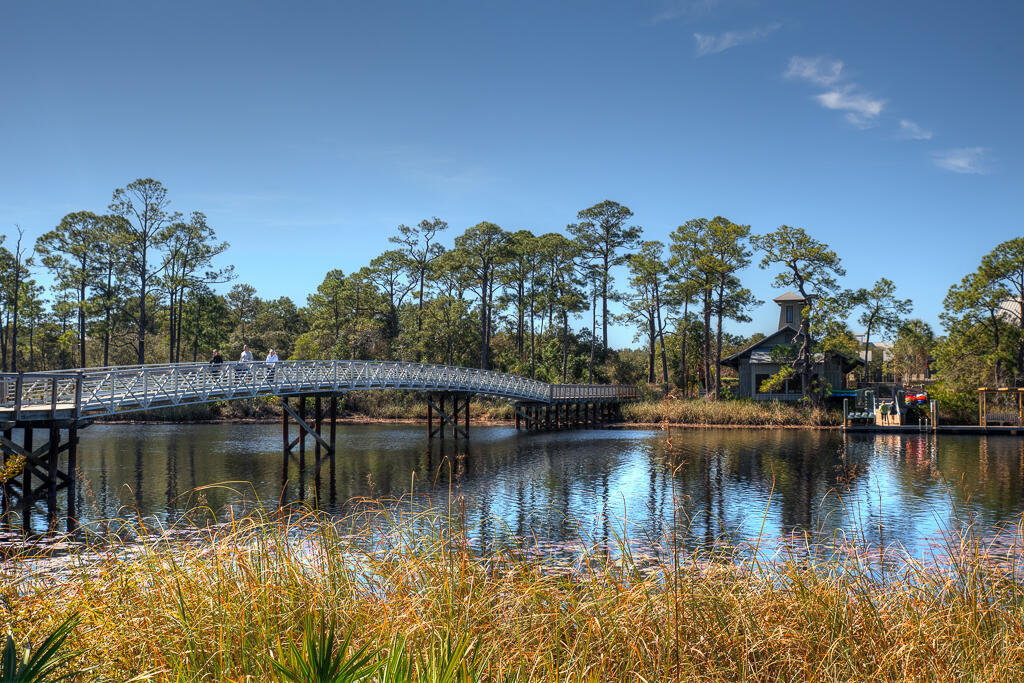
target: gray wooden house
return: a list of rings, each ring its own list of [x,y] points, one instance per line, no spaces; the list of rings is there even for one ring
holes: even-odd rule
[[[739,396],[762,400],[796,401],[803,396],[802,380],[800,376],[791,377],[778,391],[764,393],[760,390],[762,382],[778,372],[782,366],[773,359],[773,352],[777,346],[793,346],[793,340],[800,324],[801,311],[805,304],[804,298],[794,292],[787,292],[773,300],[780,306],[779,326],[776,331],[735,354],[722,360],[722,365],[733,368],[739,377],[737,392]],[[827,355],[817,354],[811,378],[824,377],[833,389],[846,389],[846,375],[862,363],[861,359],[836,353]]]

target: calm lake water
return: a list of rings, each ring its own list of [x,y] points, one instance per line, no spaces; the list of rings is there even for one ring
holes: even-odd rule
[[[197,505],[209,506],[221,519],[257,504],[272,507],[301,500],[339,514],[351,509],[355,497],[395,498],[414,491],[445,505],[451,497],[485,546],[510,535],[533,538],[554,545],[576,541],[614,545],[616,535],[658,542],[676,520],[689,547],[761,537],[769,548],[806,533],[816,538],[847,534],[873,546],[899,544],[916,556],[925,553],[947,530],[974,521],[984,528],[1016,521],[1024,510],[1024,441],[1013,437],[844,435],[836,431],[784,430],[609,430],[518,434],[513,428],[473,426],[471,443],[427,442],[425,425],[343,425],[338,429],[338,451],[333,474],[325,463],[318,481],[313,475],[311,439],[307,444],[307,471],[302,474],[294,461],[283,471],[279,425],[95,425],[81,432],[79,514],[88,521],[141,516],[174,523]],[[46,526],[41,513],[35,527]]]

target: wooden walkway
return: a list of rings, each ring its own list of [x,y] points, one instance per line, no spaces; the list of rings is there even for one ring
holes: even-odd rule
[[[188,363],[71,370],[52,373],[0,374],[0,420],[27,421],[107,416],[159,408],[265,396],[297,396],[315,394],[336,394],[359,390],[400,389],[427,392],[449,392],[488,396],[523,403],[555,404],[628,401],[639,397],[633,386],[553,384],[505,373],[433,364],[380,361],[328,360],[324,361],[283,361],[272,365],[263,362],[211,364]]]

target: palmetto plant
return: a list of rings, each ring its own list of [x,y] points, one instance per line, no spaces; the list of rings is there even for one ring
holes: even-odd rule
[[[420,675],[415,679],[427,683],[475,683],[483,679],[479,668],[477,644],[464,634],[458,641],[447,638],[431,647],[422,658]],[[410,677],[407,681],[411,683],[414,679]]]
[[[53,677],[58,668],[69,659],[70,655],[59,651],[78,621],[78,617],[73,614],[42,640],[34,650],[27,643],[19,647],[9,631],[0,658],[0,683],[51,683],[69,678],[72,674],[65,674],[57,677]]]
[[[308,615],[303,622],[303,636],[301,646],[291,645],[278,657],[271,662],[281,681],[292,683],[352,683],[366,679],[375,673],[381,666],[381,662],[375,662],[376,654],[365,644],[358,648],[352,649],[353,630],[349,632],[336,649],[336,628],[333,620],[316,622]]]

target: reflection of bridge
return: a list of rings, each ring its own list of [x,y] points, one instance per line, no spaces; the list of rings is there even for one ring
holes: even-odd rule
[[[469,438],[469,400],[474,394],[512,401],[517,429],[554,429],[596,426],[616,417],[619,403],[638,398],[636,387],[617,385],[580,385],[552,384],[505,373],[422,363],[324,360],[302,361],[209,364],[188,363],[80,369],[46,373],[0,374],[0,448],[3,454],[3,514],[20,506],[25,525],[34,502],[46,498],[51,519],[55,518],[57,490],[68,489],[68,520],[75,517],[74,494],[78,429],[90,424],[92,419],[163,408],[260,397],[281,397],[285,463],[297,445],[300,467],[304,465],[306,436],[313,440],[317,468],[320,464],[322,450],[333,460],[338,395],[353,391],[388,389],[411,390],[426,396],[429,438],[444,438],[448,427],[453,438]],[[48,430],[47,443],[33,448],[33,430]],[[24,444],[13,441],[13,428],[23,428]],[[289,433],[290,418],[299,426],[299,435],[291,440]],[[311,396],[313,412],[308,420],[306,410]],[[329,438],[322,435],[325,418],[329,427]],[[290,397],[299,397],[296,407],[290,405]],[[20,469],[16,477],[9,474]]]

